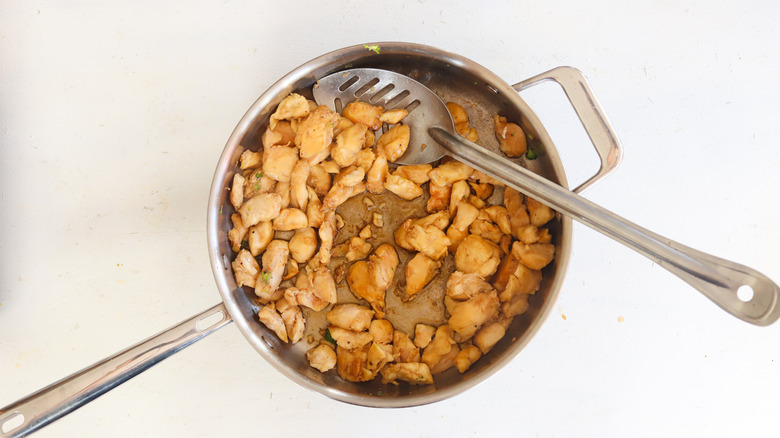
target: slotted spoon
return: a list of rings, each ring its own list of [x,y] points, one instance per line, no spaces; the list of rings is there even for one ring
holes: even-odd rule
[[[754,269],[698,251],[647,230],[584,198],[548,180],[457,135],[454,128],[454,123],[443,101],[429,88],[409,77],[388,70],[362,68],[341,71],[320,79],[314,87],[313,94],[318,104],[325,105],[338,112],[351,101],[360,101],[383,106],[389,109],[406,108],[410,113],[402,122],[410,126],[410,145],[406,152],[396,163],[409,165],[429,163],[450,155],[557,210],[642,254],[691,285],[723,309],[738,318],[759,326],[769,325],[780,317],[778,302],[780,287],[767,277]]]

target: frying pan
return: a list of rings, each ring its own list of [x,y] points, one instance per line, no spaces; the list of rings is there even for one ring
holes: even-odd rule
[[[568,189],[565,172],[553,143],[538,118],[517,92],[546,80],[554,80],[562,86],[594,145],[601,162],[598,172],[572,191],[578,193],[605,177],[619,164],[622,152],[619,142],[584,77],[574,68],[561,67],[512,86],[485,68],[461,56],[424,45],[393,42],[351,46],[320,56],[291,71],[263,93],[242,118],[227,142],[216,168],[209,197],[207,216],[208,249],[212,268],[222,303],[97,363],[48,386],[0,410],[0,436],[24,436],[73,411],[185,347],[232,321],[255,349],[276,369],[299,384],[343,402],[372,407],[400,407],[420,405],[448,398],[484,380],[514,358],[537,332],[552,309],[562,285],[571,252],[572,222],[567,217],[559,216],[549,225],[556,248],[556,258],[545,270],[541,289],[530,299],[528,312],[516,317],[503,339],[464,375],[453,369],[437,376],[435,384],[426,386],[383,385],[378,382],[353,383],[342,380],[333,372],[321,373],[308,365],[303,353],[315,343],[324,318],[307,312],[307,336],[298,344],[286,345],[257,321],[253,292],[237,287],[231,270],[232,252],[227,236],[234,211],[229,201],[229,190],[240,154],[247,149],[257,149],[270,116],[280,101],[292,91],[311,97],[311,88],[319,78],[346,68],[370,67],[395,71],[412,77],[433,90],[444,100],[457,102],[465,108],[485,147],[496,152],[498,148],[492,132],[492,115],[498,113],[519,124],[533,137],[539,157],[532,161],[517,158],[517,163]],[[439,275],[430,289],[439,291],[405,304],[388,291],[388,317],[398,328],[408,332],[415,322],[441,320],[443,310],[439,298],[447,275]],[[420,215],[422,203],[396,205],[387,200],[383,238],[387,239],[401,220]],[[348,238],[365,219],[348,203],[339,209],[347,225],[341,230],[337,243]],[[339,288],[339,301],[346,302],[356,300],[341,284]],[[411,256],[400,254],[402,263]],[[444,266],[443,274],[453,269]]]

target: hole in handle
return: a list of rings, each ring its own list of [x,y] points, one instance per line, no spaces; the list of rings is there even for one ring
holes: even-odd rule
[[[206,331],[213,327],[225,319],[225,313],[221,311],[218,311],[201,319],[197,321],[196,325],[196,329],[200,331]]]
[[[752,287],[748,285],[741,285],[737,290],[737,296],[739,300],[746,303],[752,300],[754,296],[754,291]]]
[[[3,434],[7,434],[23,425],[25,421],[24,415],[18,412],[16,412],[11,414],[11,416],[5,419],[0,426],[0,430]]]

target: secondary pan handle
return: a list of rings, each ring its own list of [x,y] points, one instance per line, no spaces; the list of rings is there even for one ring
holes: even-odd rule
[[[644,255],[691,285],[727,312],[742,320],[761,326],[769,325],[780,318],[780,287],[767,277],[754,269],[695,250],[645,229],[566,189],[518,165],[439,127],[430,127],[428,133],[451,154],[478,170],[490,175],[521,192],[526,193],[543,203]]]
[[[568,98],[591,141],[600,159],[600,168],[597,173],[571,191],[580,193],[608,175],[619,165],[622,158],[622,146],[616,134],[583,74],[577,68],[562,66],[537,75],[513,85],[512,88],[519,92],[545,81],[551,80],[559,84]]]
[[[0,437],[23,437],[66,415],[100,396],[184,348],[206,336],[232,321],[223,303],[215,306],[136,344],[0,409]]]

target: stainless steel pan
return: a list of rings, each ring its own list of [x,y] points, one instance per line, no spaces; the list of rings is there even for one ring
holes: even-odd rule
[[[454,369],[437,376],[435,386],[382,385],[377,382],[349,383],[332,373],[322,374],[308,365],[303,354],[311,345],[304,341],[292,346],[282,343],[255,318],[257,307],[251,294],[236,286],[230,266],[233,256],[227,237],[232,209],[227,195],[239,155],[247,148],[256,150],[270,115],[282,98],[294,91],[311,97],[311,88],[319,78],[344,68],[370,67],[390,70],[409,75],[435,91],[446,101],[455,101],[465,107],[485,146],[496,151],[491,118],[497,112],[518,123],[536,139],[539,158],[532,161],[517,161],[538,174],[564,187],[568,185],[562,164],[549,136],[537,117],[517,92],[546,80],[554,80],[562,86],[592,141],[602,164],[599,171],[573,191],[580,192],[609,174],[620,162],[621,149],[617,139],[584,77],[576,69],[561,67],[512,86],[483,67],[463,57],[427,46],[407,43],[378,43],[348,47],[323,55],[300,66],[271,86],[253,105],[238,124],[228,141],[215,171],[207,211],[207,231],[210,260],[222,302],[208,310],[43,389],[0,410],[0,436],[23,436],[76,409],[215,330],[233,321],[252,346],[280,372],[301,385],[347,403],[378,407],[401,407],[431,403],[457,394],[487,378],[515,357],[536,333],[553,307],[562,284],[571,252],[572,220],[559,216],[551,226],[557,257],[545,270],[542,288],[529,302],[529,310],[516,318],[502,341],[462,376]],[[433,300],[406,305],[388,294],[388,307],[395,306],[394,324],[408,331],[410,325],[421,318],[433,318],[441,314]],[[407,206],[386,218],[386,230],[393,230],[393,223],[415,214],[414,206]],[[363,219],[349,214],[348,206],[342,210],[347,225],[338,238],[342,241],[349,236],[350,226]],[[309,339],[313,338],[321,322],[307,314]],[[339,300],[354,300],[341,286]]]

